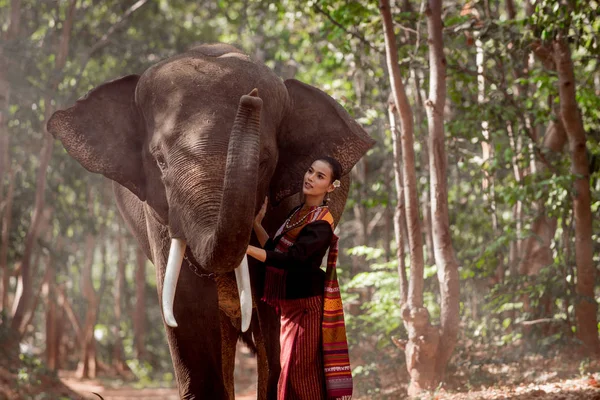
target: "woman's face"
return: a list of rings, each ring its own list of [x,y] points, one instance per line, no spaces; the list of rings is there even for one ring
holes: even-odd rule
[[[311,196],[320,196],[332,191],[334,187],[332,183],[332,171],[331,167],[327,162],[320,160],[315,160],[304,175],[303,188],[303,194]]]

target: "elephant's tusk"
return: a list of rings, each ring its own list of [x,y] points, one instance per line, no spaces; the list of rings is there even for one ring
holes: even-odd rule
[[[239,295],[241,312],[241,328],[242,332],[246,332],[248,330],[252,316],[252,302],[249,273],[247,255],[245,255],[242,260],[240,266],[235,269],[235,276]]]
[[[171,243],[164,281],[163,283],[162,304],[164,319],[167,325],[174,328],[178,326],[173,313],[174,301],[177,283],[183,259],[186,246],[185,240],[173,238]]]

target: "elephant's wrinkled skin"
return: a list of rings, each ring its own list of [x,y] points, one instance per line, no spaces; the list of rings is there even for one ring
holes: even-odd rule
[[[174,307],[178,328],[165,326],[181,399],[233,399],[233,367],[236,342],[240,335],[239,305],[232,270],[239,265],[251,236],[253,218],[265,195],[270,197],[272,205],[264,222],[271,234],[297,200],[303,173],[316,156],[329,155],[338,159],[344,168],[343,186],[332,198],[331,208],[336,218],[340,216],[347,196],[349,180],[346,174],[373,143],[360,126],[331,98],[319,90],[294,80],[283,81],[264,65],[256,63],[231,45],[217,44],[199,46],[152,66],[141,75],[130,75],[98,86],[68,109],[56,112],[48,122],[48,131],[61,141],[68,153],[91,172],[100,173],[113,180],[118,207],[132,232],[156,269],[160,298],[171,237],[184,239],[188,246],[187,252],[205,272],[215,272],[218,279],[197,276],[184,264],[178,281]],[[279,368],[278,319],[272,310],[257,300],[260,271],[252,264],[250,268],[255,306],[250,330],[257,347],[259,370],[259,398],[275,398]]]

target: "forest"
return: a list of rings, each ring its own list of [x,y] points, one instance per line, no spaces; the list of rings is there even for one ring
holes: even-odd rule
[[[351,170],[348,199],[335,232],[340,237],[338,267],[356,399],[600,399],[599,271],[600,265],[600,2],[596,0],[212,0],[0,0],[0,399],[91,399],[160,399],[179,399],[159,298],[156,271],[123,220],[115,203],[111,179],[86,170],[49,132],[46,124],[55,111],[66,109],[99,85],[130,74],[141,74],[154,64],[200,43],[230,43],[283,79],[295,79],[321,89],[339,103],[376,142]],[[257,399],[257,357],[240,340],[235,360],[235,399]]]

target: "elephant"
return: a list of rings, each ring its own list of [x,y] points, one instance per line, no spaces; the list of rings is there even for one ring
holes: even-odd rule
[[[84,168],[112,180],[116,204],[126,224],[149,259],[155,266],[159,300],[167,304],[165,276],[169,262],[179,268],[178,276],[170,277],[173,287],[171,311],[163,309],[167,339],[181,399],[234,399],[233,372],[236,343],[241,338],[256,351],[258,367],[258,399],[275,399],[279,372],[279,320],[273,309],[260,301],[262,270],[260,264],[251,262],[249,268],[250,287],[252,291],[251,320],[248,332],[242,334],[240,305],[234,272],[244,259],[247,245],[258,242],[252,231],[254,217],[267,195],[271,201],[263,224],[271,235],[299,199],[303,173],[317,156],[328,155],[337,159],[343,167],[342,187],[331,198],[330,208],[336,220],[340,219],[349,189],[349,171],[374,143],[362,127],[332,98],[317,88],[293,79],[284,81],[265,65],[255,61],[234,46],[220,43],[198,45],[154,64],[139,75],[129,75],[99,85],[66,109],[56,111],[47,122],[47,129]],[[173,243],[179,243],[181,253],[173,257]],[[177,321],[167,322],[167,312]]]

